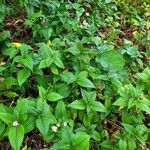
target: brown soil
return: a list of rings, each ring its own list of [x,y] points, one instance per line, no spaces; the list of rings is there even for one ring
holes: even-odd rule
[[[28,42],[32,36],[32,30],[26,26],[25,26],[24,22],[25,22],[26,13],[24,12],[21,13],[17,16],[11,17],[13,16],[7,16],[4,21],[4,28],[5,30],[9,30],[11,34],[11,40],[15,42],[21,41],[25,41]]]
[[[27,135],[26,135],[22,145],[24,145],[21,147],[25,147],[26,145],[26,147],[31,149],[32,150],[40,150],[42,148],[50,148],[50,144],[44,141],[42,137],[38,132],[34,130],[35,131],[33,131]],[[0,150],[12,150],[9,142],[7,139],[2,140],[4,141],[0,141]]]

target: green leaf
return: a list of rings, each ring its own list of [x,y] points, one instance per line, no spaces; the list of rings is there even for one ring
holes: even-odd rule
[[[12,58],[19,52],[18,49],[17,49],[13,47],[8,49],[3,53],[6,55],[10,57],[10,60]]]
[[[11,146],[12,146],[14,150],[20,150],[20,148],[22,144],[24,137],[24,127],[21,125],[20,125],[16,127],[11,127],[8,134],[9,140],[11,144]]]
[[[82,100],[76,100],[74,101],[70,104],[68,106],[74,109],[82,110],[86,109],[86,105],[84,101]]]
[[[135,130],[134,126],[130,125],[131,124],[122,123],[122,124],[126,131],[130,134],[135,134]]]
[[[63,81],[66,82],[67,82],[67,84],[73,83],[76,79],[73,73],[68,71],[64,71],[60,76]]]
[[[46,68],[50,65],[48,63],[47,65],[46,59],[43,59],[40,63],[38,69]]]
[[[76,81],[80,86],[90,88],[95,88],[94,84],[87,78],[88,74],[86,71],[83,71],[79,73],[77,77],[77,81]]]
[[[22,59],[22,64],[27,67],[32,71],[33,69],[33,58],[29,55],[30,56],[26,56],[26,58]]]
[[[46,58],[48,59],[43,59],[40,63],[38,69],[46,68],[50,66],[52,64],[53,60],[51,57]]]
[[[97,141],[100,141],[101,140],[101,136],[99,132],[95,130],[93,130],[91,134],[91,138],[92,138]]]
[[[126,48],[126,53],[132,57],[132,58],[140,56],[139,55],[139,53],[138,46],[136,45],[132,46]]]
[[[11,125],[14,119],[14,116],[10,114],[4,112],[0,112],[0,119],[8,125]]]
[[[135,104],[136,106],[136,100],[132,98],[130,98],[128,102],[128,109],[134,106]]]
[[[46,95],[46,91],[47,92],[42,86],[38,86],[38,89],[40,98],[45,99]]]
[[[88,79],[86,78],[79,78],[77,81],[78,84],[83,87],[90,88],[95,88],[94,84]]]
[[[124,107],[128,106],[128,99],[121,97],[119,98],[112,104],[115,105],[119,106]]]
[[[127,148],[127,144],[126,140],[122,139],[120,139],[119,142],[119,148],[122,150],[126,150]]]
[[[146,102],[145,104],[144,101],[139,101],[136,106],[141,110],[142,110],[148,113],[149,115],[150,113],[150,104],[149,106]]]
[[[138,41],[142,40],[141,39],[141,37],[140,33],[139,33],[136,31],[134,31],[133,34],[134,38]]]
[[[46,135],[48,132],[49,128],[50,118],[47,116],[41,115],[37,118],[36,123],[36,125],[39,130],[42,134],[42,135]]]
[[[6,69],[6,67],[1,67],[0,65],[0,73]]]
[[[18,94],[14,92],[10,91],[6,91],[2,94],[5,96],[9,98],[13,98],[18,96]]]
[[[31,73],[32,72],[28,69],[24,69],[20,70],[17,76],[17,79],[20,87],[26,80],[27,80]]]
[[[105,0],[105,4],[107,4],[111,3],[112,0]]]
[[[40,113],[45,115],[47,115],[45,116],[50,115],[51,111],[50,112],[50,107],[47,103],[47,102],[41,99],[40,98],[37,102],[37,110],[41,112]]]
[[[128,144],[129,150],[135,150],[136,148],[136,143],[134,139],[132,138],[131,137],[128,141]]]
[[[116,51],[112,50],[111,51],[107,51],[103,53],[102,54],[101,56],[97,56],[96,61],[101,64],[102,67],[108,70],[112,70],[119,71],[123,70],[125,68],[123,68],[125,64],[125,59],[124,61],[123,55]]]
[[[55,114],[57,118],[67,118],[67,114],[66,107],[65,103],[61,100],[60,101],[59,100],[55,109]],[[62,114],[63,114],[63,115],[62,116]]]
[[[94,110],[100,112],[107,112],[106,107],[105,109],[104,105],[97,101],[93,101],[90,103],[90,107]]]
[[[23,126],[24,126],[25,133],[29,133],[31,131],[35,128],[35,123],[36,117],[32,115],[28,116],[28,119],[27,120],[23,122]]]
[[[59,73],[57,67],[53,66],[51,66],[51,69],[52,73],[58,75]]]
[[[62,61],[57,57],[58,58],[55,57],[54,63],[56,63],[54,64],[60,68],[64,69],[64,65]]]
[[[89,144],[90,136],[85,133],[81,132],[79,132],[75,134],[73,138],[73,144],[74,142],[73,146],[78,150],[89,150]]]
[[[5,129],[5,123],[0,120],[0,136],[1,136]]]
[[[32,50],[32,47],[28,45],[24,44],[22,44],[20,48],[21,55],[24,57],[28,55],[29,50]]]
[[[27,99],[20,99],[22,100],[17,100],[17,104],[15,110],[13,111],[17,112],[17,114],[19,118],[19,120],[24,121],[27,119],[27,114],[28,116],[27,112],[28,114],[28,108]]]
[[[64,97],[59,94],[54,92],[52,92],[47,94],[47,99],[50,101],[57,101],[63,98]]]

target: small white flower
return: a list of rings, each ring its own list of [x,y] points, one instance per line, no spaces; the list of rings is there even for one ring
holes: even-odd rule
[[[82,25],[80,25],[80,28],[84,28],[84,26]]]
[[[7,63],[5,62],[1,62],[0,65],[1,66],[5,65]]]
[[[18,121],[14,121],[13,124],[13,126],[17,127],[19,125]]]
[[[0,82],[3,82],[4,80],[4,78],[0,77]]]
[[[57,123],[56,126],[59,127],[60,127],[60,123]]]
[[[56,126],[52,126],[52,131],[56,133],[58,129],[58,127]]]
[[[88,11],[87,13],[85,13],[86,16],[90,16],[89,15]]]
[[[65,123],[64,121],[64,127],[68,126],[67,125],[66,121]]]
[[[88,24],[85,19],[83,22],[83,24],[86,28],[88,25]]]
[[[78,22],[80,22],[80,18],[78,16],[77,21]]]
[[[96,36],[98,40],[100,40],[102,39],[98,36]]]

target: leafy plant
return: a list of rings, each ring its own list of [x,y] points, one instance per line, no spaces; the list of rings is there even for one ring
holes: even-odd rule
[[[92,149],[99,150],[115,149],[116,150],[135,150],[148,149],[150,146],[150,122],[149,118],[150,114],[150,51],[150,45],[149,8],[150,6],[148,1],[144,1],[135,2],[131,5],[131,1],[109,0],[53,0],[49,1],[43,0],[19,0],[9,1],[4,0],[0,2],[0,31],[0,99],[0,146],[8,140],[11,146],[14,150],[27,149],[35,149],[68,150],[88,150]],[[38,138],[39,144],[32,148],[33,140],[28,141],[29,136]]]

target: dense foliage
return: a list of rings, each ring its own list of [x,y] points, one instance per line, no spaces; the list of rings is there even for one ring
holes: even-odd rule
[[[0,133],[1,147],[3,142],[8,140],[14,150],[24,150],[36,148],[25,141],[33,134],[40,134],[42,138],[47,144],[43,145],[38,149],[51,150],[134,150],[150,149],[150,53],[150,5],[149,0],[140,0],[136,1],[126,0],[45,0],[4,0],[0,2],[0,109]]]

